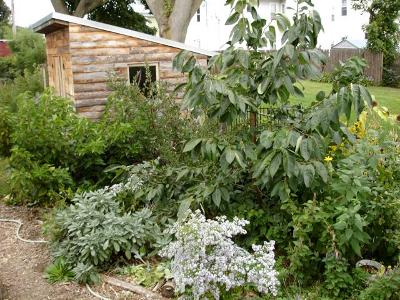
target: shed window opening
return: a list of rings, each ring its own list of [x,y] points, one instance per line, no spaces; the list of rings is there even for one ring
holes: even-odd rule
[[[199,7],[196,14],[197,18],[197,22],[200,22],[201,20],[200,9]]]
[[[145,65],[141,66],[130,66],[129,69],[129,82],[130,84],[135,83],[138,87],[141,93],[145,96],[149,96],[151,88],[152,83],[154,83],[157,79],[157,66],[155,65],[150,65],[146,66]]]
[[[342,16],[347,16],[347,0],[342,0]]]

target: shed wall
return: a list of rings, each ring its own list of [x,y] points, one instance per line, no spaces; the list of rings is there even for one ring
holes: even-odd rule
[[[185,76],[177,72],[173,71],[172,62],[175,55],[179,53],[181,49],[168,46],[115,33],[105,31],[77,24],[70,24],[69,29],[70,52],[72,59],[72,63],[73,81],[75,89],[75,102],[78,114],[93,119],[97,119],[102,115],[107,101],[107,97],[111,91],[107,86],[108,72],[115,72],[128,81],[128,66],[146,62],[152,64],[156,63],[158,66],[160,80],[169,82],[171,92],[177,84],[185,81]],[[195,54],[201,64],[206,66],[207,62],[207,56],[198,54]]]
[[[46,43],[47,59],[49,79],[49,85],[54,86],[60,96],[70,98],[74,101],[74,93],[73,78],[69,40],[69,28],[65,28],[46,35]]]

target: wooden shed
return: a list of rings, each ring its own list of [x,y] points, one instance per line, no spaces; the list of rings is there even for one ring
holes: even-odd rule
[[[111,91],[107,85],[108,77],[110,72],[115,72],[130,83],[138,72],[143,72],[146,64],[150,67],[154,79],[166,81],[170,84],[171,91],[178,84],[185,81],[184,75],[174,71],[172,65],[173,58],[182,50],[192,51],[202,65],[206,65],[209,58],[216,53],[189,46],[181,43],[110,25],[58,13],[54,13],[47,16],[33,25],[33,29],[39,33],[45,34],[46,40],[47,62],[49,78],[49,85],[54,86],[60,96],[73,99],[79,115],[97,120],[104,111],[108,96]]]

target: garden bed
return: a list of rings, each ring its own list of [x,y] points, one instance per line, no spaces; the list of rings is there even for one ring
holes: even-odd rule
[[[3,285],[4,294],[3,299],[16,300],[42,300],[47,299],[58,300],[76,300],[81,299],[90,300],[97,299],[89,293],[85,286],[71,282],[55,284],[49,284],[43,277],[45,269],[51,262],[46,244],[40,243],[26,243],[19,240],[16,235],[17,224],[12,223],[0,222],[0,268],[0,281]],[[0,219],[9,219],[18,220],[24,223],[20,233],[21,237],[32,240],[41,240],[41,222],[40,217],[41,213],[38,209],[30,208],[23,206],[5,206],[4,199],[0,201]],[[92,288],[94,291],[109,299],[128,300],[137,300],[146,298],[121,289],[104,284]]]

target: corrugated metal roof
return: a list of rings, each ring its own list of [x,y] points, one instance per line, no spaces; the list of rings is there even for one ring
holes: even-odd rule
[[[58,30],[62,27],[64,22],[73,23],[90,27],[111,32],[136,38],[168,46],[201,54],[208,56],[213,56],[218,54],[218,53],[194,47],[185,44],[170,40],[154,36],[131,30],[126,29],[119,27],[98,22],[76,17],[58,13],[52,13],[32,25],[33,30],[37,32],[43,33],[47,33]]]

